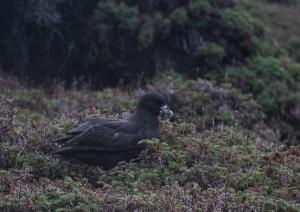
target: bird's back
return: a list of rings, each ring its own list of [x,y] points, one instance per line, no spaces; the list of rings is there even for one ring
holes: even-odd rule
[[[136,158],[141,151],[145,148],[145,143],[138,142],[145,139],[158,138],[159,136],[159,124],[158,115],[162,112],[164,113],[169,112],[167,107],[165,105],[166,101],[164,97],[157,93],[150,93],[143,96],[140,100],[134,113],[126,119],[115,120],[109,119],[101,119],[97,118],[91,119],[81,124],[68,132],[67,137],[59,140],[65,142],[65,145],[61,149],[54,152],[54,154],[60,154],[72,158],[77,159],[92,165],[99,165],[106,169],[110,169],[122,160],[128,161],[133,158]]]

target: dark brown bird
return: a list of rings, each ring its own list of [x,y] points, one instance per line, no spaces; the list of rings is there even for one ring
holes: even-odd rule
[[[132,159],[137,157],[141,151],[145,149],[145,144],[139,144],[139,141],[146,139],[157,138],[159,137],[159,121],[158,117],[160,114],[166,117],[171,118],[173,114],[169,107],[167,98],[159,93],[154,92],[145,94],[139,101],[135,112],[125,119],[118,120],[94,118],[83,123],[68,132],[66,137],[58,140],[66,142],[65,146],[61,149],[54,152],[51,154],[59,154],[69,158],[73,158],[91,165],[98,165],[107,170],[112,168],[117,165],[119,161],[129,161]]]

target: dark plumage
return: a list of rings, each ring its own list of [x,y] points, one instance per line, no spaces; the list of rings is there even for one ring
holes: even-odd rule
[[[162,95],[158,93],[147,93],[139,101],[135,112],[126,119],[116,120],[95,118],[87,121],[81,124],[67,133],[67,137],[57,140],[66,142],[65,147],[52,153],[55,154],[59,154],[69,158],[73,158],[91,165],[99,165],[106,169],[111,169],[121,161],[128,161],[131,159],[136,158],[141,151],[145,149],[145,144],[139,144],[139,141],[144,139],[159,138],[159,124],[158,115],[161,114],[170,118],[173,114],[168,105],[168,100]]]

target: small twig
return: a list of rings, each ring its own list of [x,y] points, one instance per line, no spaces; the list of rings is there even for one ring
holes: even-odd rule
[[[8,126],[8,124],[4,124],[3,126],[0,126],[0,136],[4,135],[7,130]]]
[[[2,130],[6,129],[8,126],[8,124],[4,124],[3,126],[0,126],[0,132],[1,134]]]
[[[27,142],[23,145],[22,149],[18,152],[16,159],[15,165],[17,166],[18,164],[19,158],[21,154],[25,149],[27,146]]]

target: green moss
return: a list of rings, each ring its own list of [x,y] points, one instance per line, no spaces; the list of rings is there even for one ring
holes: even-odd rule
[[[188,19],[187,13],[185,9],[182,7],[180,8],[178,8],[171,13],[169,18],[170,18],[171,21],[177,25],[182,26],[187,23]]]
[[[268,81],[266,82],[270,82],[274,80],[282,80],[286,77],[285,72],[286,72],[284,68],[281,63],[281,61],[275,58],[269,57],[258,57],[260,56],[253,58],[250,62],[249,69],[255,72],[256,74],[257,75],[266,80]]]
[[[247,14],[235,9],[226,9],[223,14],[224,21],[227,26],[233,28],[233,29],[242,30],[240,31],[246,33],[250,34],[253,34],[255,29],[254,28],[253,20],[251,16]]]
[[[229,112],[220,112],[217,114],[216,115],[216,121],[220,123],[224,123],[226,125],[233,126],[237,125],[237,120],[236,120],[234,115],[231,111]]]
[[[268,113],[272,113],[276,111],[279,111],[282,103],[281,98],[286,95],[289,89],[287,82],[288,70],[285,69],[281,61],[275,58],[271,57],[263,57],[259,56],[254,58],[249,61],[249,68],[230,68],[226,70],[227,76],[226,75],[227,80],[233,82],[237,86],[241,88],[245,92],[250,92],[254,93],[257,97],[257,101],[263,106],[264,110]]]
[[[131,7],[125,4],[126,3],[117,4],[113,2],[99,2],[97,8],[95,12],[96,16],[96,20],[102,23],[102,24],[98,26],[98,28],[101,32],[105,32],[107,28],[108,29],[112,27],[108,25],[101,25],[104,24],[108,24],[110,20],[116,20],[117,24],[113,26],[118,28],[121,30],[135,30],[139,23],[138,15],[139,11],[136,7]]]
[[[210,3],[210,0],[190,0],[188,6],[188,10],[193,17],[197,18],[201,18],[205,17],[211,13],[212,11],[212,7]]]
[[[218,45],[218,44],[210,42],[205,42],[204,44],[197,48],[194,54],[195,57],[200,57],[198,58],[207,57],[211,57],[216,58],[214,59],[218,61],[222,60],[225,56],[225,51],[222,46]]]

